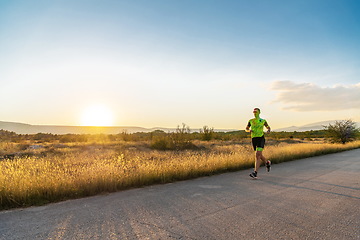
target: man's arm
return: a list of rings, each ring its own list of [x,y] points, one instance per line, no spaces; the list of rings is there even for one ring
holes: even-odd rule
[[[264,126],[266,127],[268,131],[266,132],[270,133],[271,131],[271,129],[267,122],[265,122]]]
[[[250,121],[249,121],[245,129],[246,132],[251,132],[250,128],[251,126]]]

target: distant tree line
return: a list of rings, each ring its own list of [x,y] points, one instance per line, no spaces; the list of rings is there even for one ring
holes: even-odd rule
[[[5,130],[0,130],[0,141],[20,142],[22,141],[31,140],[39,142],[51,142],[58,141],[63,143],[76,142],[106,141],[149,141],[172,135],[174,138],[179,135],[185,137],[189,140],[198,140],[207,141],[214,140],[233,141],[251,137],[248,133],[243,130],[226,132],[216,132],[212,129],[205,127],[198,132],[190,132],[187,127],[183,128],[179,128],[174,132],[166,132],[161,130],[157,130],[150,132],[144,132],[130,133],[124,132],[117,134],[54,134],[48,133],[26,134],[17,134],[13,132]],[[317,131],[295,132],[273,132],[266,137],[277,139],[301,139],[320,138],[324,138],[328,135],[325,130],[317,130]]]

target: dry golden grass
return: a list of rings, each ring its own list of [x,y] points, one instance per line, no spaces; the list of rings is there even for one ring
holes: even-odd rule
[[[125,148],[114,145],[81,146],[74,144],[60,148],[50,154],[24,157],[17,157],[0,161],[0,199],[1,209],[36,205],[73,198],[88,196],[106,192],[110,192],[157,183],[163,183],[186,179],[223,172],[253,167],[254,155],[250,144],[222,144],[208,143],[203,150],[189,151],[156,151],[137,146]],[[360,147],[360,141],[346,144],[321,144],[307,143],[271,145],[266,147],[264,155],[275,163],[351,149]]]
[[[321,143],[311,143],[289,144],[281,144],[276,147],[270,147],[266,149],[266,154],[270,160],[275,163],[278,163],[295,159],[299,159],[303,158],[310,157],[327,154],[348,150],[358,148],[360,147],[360,141],[355,141],[345,144],[336,144],[320,142]]]

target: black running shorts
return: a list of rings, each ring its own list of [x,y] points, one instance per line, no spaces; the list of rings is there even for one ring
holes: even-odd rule
[[[264,149],[265,143],[265,137],[263,136],[261,137],[256,137],[252,138],[252,144],[255,152],[256,151],[262,151]]]

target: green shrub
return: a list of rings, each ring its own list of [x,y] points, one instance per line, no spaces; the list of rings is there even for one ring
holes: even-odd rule
[[[162,150],[181,150],[190,149],[194,149],[198,148],[192,143],[191,139],[190,128],[184,124],[183,123],[182,128],[178,126],[175,132],[171,133],[163,134],[156,136],[152,137],[152,141],[151,146],[153,149]]]
[[[167,150],[171,149],[171,143],[168,138],[167,136],[157,136],[152,138],[151,148],[158,150]]]
[[[200,130],[200,135],[201,133],[202,140],[207,141],[209,141],[213,139],[214,135],[214,128],[209,128],[208,126],[204,126],[203,129]]]
[[[334,142],[342,143],[345,144],[346,142],[350,142],[355,140],[359,132],[359,128],[356,128],[356,123],[351,120],[343,120],[341,121],[337,121],[333,124],[329,124],[328,126],[324,126],[327,133],[327,136]]]

